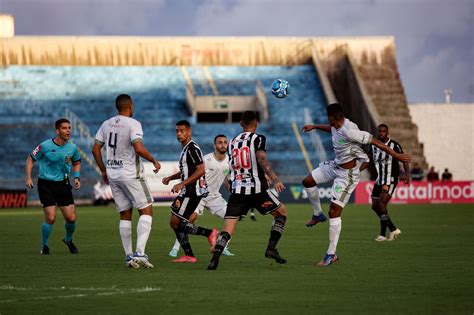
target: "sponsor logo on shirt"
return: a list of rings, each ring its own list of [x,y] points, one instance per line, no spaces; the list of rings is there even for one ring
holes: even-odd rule
[[[32,151],[32,155],[35,156],[38,154],[41,149],[41,145],[39,145]]]
[[[107,159],[107,166],[114,167],[118,166],[122,167],[123,165],[123,160],[113,160],[109,159],[108,161]]]

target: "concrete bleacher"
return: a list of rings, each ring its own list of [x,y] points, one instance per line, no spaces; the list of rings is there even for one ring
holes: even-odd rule
[[[25,158],[40,141],[54,137],[53,122],[63,116],[66,109],[70,109],[86,123],[93,135],[104,120],[115,114],[114,99],[120,93],[128,93],[134,98],[135,108],[134,117],[142,122],[145,135],[145,143],[151,152],[161,160],[177,160],[181,148],[175,137],[175,121],[182,119],[193,120],[185,105],[185,80],[179,67],[89,67],[11,66],[0,70],[0,124],[2,156],[11,167],[0,172],[0,181],[17,180],[18,185],[22,185]],[[304,108],[308,108],[315,123],[324,123],[326,119],[324,109],[325,102],[318,78],[313,67],[304,65],[291,67],[277,66],[242,67],[207,67],[220,95],[243,95],[255,93],[255,84],[258,80],[267,88],[275,78],[286,78],[292,85],[291,96],[283,100],[273,97],[268,87],[267,94],[270,118],[259,127],[259,131],[267,136],[268,156],[278,174],[287,178],[304,176],[308,171],[290,123],[296,122],[299,129],[304,123]],[[212,151],[212,140],[218,132],[232,137],[241,131],[239,124],[201,123],[193,126],[194,137],[205,153]],[[203,70],[198,67],[187,67],[197,94],[212,94],[203,79]],[[314,166],[318,163],[317,156],[307,136],[302,137]],[[93,167],[83,163],[83,177],[93,179],[98,177]],[[75,140],[85,152],[90,152],[91,143]],[[324,146],[330,148],[330,135],[322,135]],[[84,194],[91,193],[85,189]]]

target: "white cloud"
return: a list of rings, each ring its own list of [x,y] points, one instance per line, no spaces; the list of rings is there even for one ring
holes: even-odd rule
[[[194,24],[196,35],[234,35],[305,36],[350,36],[373,35],[395,35],[399,67],[406,89],[409,101],[433,101],[438,99],[437,90],[446,84],[456,85],[455,89],[459,91],[459,99],[463,101],[474,101],[473,89],[465,87],[472,83],[471,73],[462,69],[472,69],[473,43],[472,39],[474,26],[473,20],[474,2],[469,0],[451,1],[447,0],[421,1],[406,0],[360,1],[337,0],[331,1],[313,1],[237,0],[231,3],[223,0],[205,0],[196,12]],[[452,71],[453,65],[462,70]],[[423,84],[423,89],[419,88],[417,84]],[[437,51],[443,51],[441,57]]]

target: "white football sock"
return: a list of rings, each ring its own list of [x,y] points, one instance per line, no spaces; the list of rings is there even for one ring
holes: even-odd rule
[[[341,217],[336,217],[338,218],[330,218],[329,221],[329,245],[328,249],[327,254],[335,254],[338,242],[342,227],[342,222]]]
[[[123,247],[126,255],[131,255],[133,254],[132,243],[132,222],[127,220],[120,220],[119,227],[120,234],[122,242]]]
[[[315,187],[304,188],[307,193],[308,197],[309,200],[313,208],[313,215],[317,216],[318,215],[322,213],[321,203],[320,202],[319,191],[317,186],[313,186]]]
[[[176,239],[172,249],[173,250],[179,251],[180,247],[180,244],[178,240]]]
[[[137,225],[137,242],[136,251],[141,255],[145,254],[145,249],[149,236],[151,230],[152,222],[152,216],[148,215],[141,215],[139,218]]]

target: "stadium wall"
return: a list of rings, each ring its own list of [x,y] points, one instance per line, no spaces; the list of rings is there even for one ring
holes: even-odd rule
[[[418,133],[418,137],[423,144],[426,158],[429,166],[434,166],[436,171],[443,172],[444,168],[448,168],[453,175],[453,180],[474,180],[474,165],[473,161],[474,151],[473,138],[474,140],[474,104],[409,104],[409,111],[415,123],[419,126]]]
[[[366,53],[381,61],[385,47],[394,47],[394,37],[315,38],[289,37],[169,37],[101,37],[47,36],[17,36],[12,38],[0,38],[0,65],[84,65],[119,66],[136,65],[159,66],[174,65],[224,65],[245,66],[268,65],[288,65],[307,64],[311,62],[312,50],[315,46],[323,61],[335,49],[342,45],[349,45],[357,63]]]

